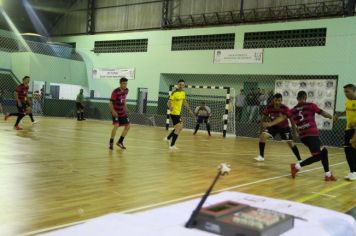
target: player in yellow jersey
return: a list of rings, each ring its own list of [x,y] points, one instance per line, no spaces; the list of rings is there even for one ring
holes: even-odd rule
[[[346,157],[350,169],[350,173],[344,178],[351,181],[356,180],[356,131],[355,133],[356,127],[356,86],[353,84],[348,84],[344,86],[344,93],[346,97],[345,108],[345,112],[344,112],[338,116],[346,116],[346,123],[345,138],[344,149]]]
[[[189,106],[189,105],[186,100],[186,94],[184,90],[185,86],[185,81],[183,80],[179,80],[177,86],[177,90],[173,91],[169,98],[168,104],[167,104],[170,111],[170,117],[172,121],[174,128],[170,134],[164,139],[169,142],[171,138],[172,140],[169,149],[172,150],[177,149],[175,145],[175,143],[179,135],[183,128],[183,126],[180,114],[181,114],[182,106],[184,105],[188,109],[190,114],[194,117],[194,114]]]

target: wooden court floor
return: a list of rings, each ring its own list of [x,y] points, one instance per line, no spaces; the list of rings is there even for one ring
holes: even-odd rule
[[[268,143],[266,149],[266,162],[257,164],[253,159],[258,153],[257,139],[231,137],[223,139],[220,134],[209,137],[203,131],[194,136],[191,131],[184,132],[177,141],[177,146],[181,149],[169,153],[167,144],[161,140],[167,134],[164,129],[134,125],[125,141],[128,150],[119,150],[109,151],[107,145],[111,127],[110,122],[89,120],[82,122],[70,119],[48,118],[38,118],[39,123],[32,129],[27,116],[23,125],[26,130],[20,131],[13,130],[14,117],[7,122],[0,120],[0,235],[20,235],[88,219],[112,212],[129,212],[138,211],[199,197],[207,188],[216,174],[216,166],[223,161],[232,165],[231,175],[219,179],[214,191],[237,191],[296,201],[344,212],[356,206],[356,183],[342,180],[348,169],[342,149],[329,148],[331,169],[339,180],[335,182],[324,182],[321,164],[317,163],[305,168],[294,181],[290,176],[288,167],[295,159],[285,143],[275,142]],[[299,145],[303,157],[310,155],[303,146]]]

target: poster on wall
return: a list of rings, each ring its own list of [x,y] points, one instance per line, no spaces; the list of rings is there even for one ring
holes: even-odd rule
[[[135,77],[135,69],[133,68],[126,69],[112,68],[93,68],[92,73],[93,79],[119,79],[123,77],[128,78],[126,79],[133,80]]]
[[[262,64],[263,62],[263,49],[238,49],[236,50],[215,50],[214,53],[214,64]]]
[[[337,81],[334,79],[330,79],[326,80],[275,80],[275,93],[281,93],[283,96],[283,103],[289,107],[290,109],[297,105],[297,94],[300,90],[304,90],[308,95],[307,102],[311,102],[317,104],[319,108],[329,113],[330,114],[334,115],[336,96],[336,91]],[[324,130],[331,130],[333,126],[333,121],[330,120],[319,115],[315,115],[318,128]]]

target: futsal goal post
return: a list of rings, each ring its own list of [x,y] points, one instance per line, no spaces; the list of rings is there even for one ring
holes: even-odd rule
[[[211,110],[210,124],[212,132],[222,132],[224,138],[228,134],[235,134],[235,116],[234,107],[235,109],[234,101],[235,91],[232,87],[218,86],[196,85],[185,85],[186,99],[188,103],[189,103],[193,111],[204,102]],[[182,108],[182,116],[185,124],[185,128],[193,129],[196,123],[196,119],[189,116],[186,110]],[[168,130],[170,125],[170,111],[167,106],[166,125],[166,130]],[[169,85],[169,97],[176,87],[173,85]]]

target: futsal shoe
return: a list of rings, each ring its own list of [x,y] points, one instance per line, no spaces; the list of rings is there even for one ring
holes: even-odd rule
[[[258,157],[254,158],[256,161],[264,161],[265,160],[264,157],[263,157],[259,155]]]
[[[174,145],[175,146],[169,146],[169,150],[171,151],[179,149]]]
[[[352,172],[351,174],[351,172],[346,176],[345,177],[346,180],[355,181],[356,179],[356,172]]]
[[[169,144],[169,142],[170,140],[166,138],[168,137],[165,137],[164,136],[163,141]]]
[[[18,125],[14,127],[14,129],[19,130],[23,130],[23,128]]]
[[[347,174],[344,178],[346,180],[348,180],[352,177],[353,173],[351,172]]]
[[[10,113],[6,113],[4,117],[5,122],[10,116]]]
[[[299,170],[296,168],[296,164],[291,164],[291,168],[290,166],[291,170],[291,174],[292,178],[295,178],[296,175]]]
[[[331,174],[330,176],[326,176],[325,174],[324,180],[327,181],[336,181],[336,178]]]
[[[126,148],[123,143],[119,142],[117,142],[116,145],[122,149],[125,150],[123,149],[127,149]]]

